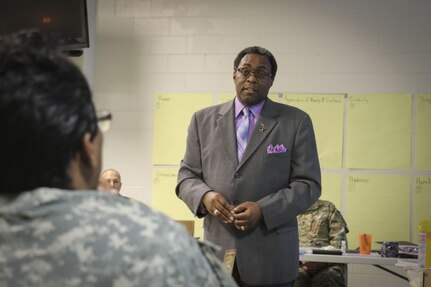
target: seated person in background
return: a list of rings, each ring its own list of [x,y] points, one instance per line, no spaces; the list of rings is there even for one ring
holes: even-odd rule
[[[134,200],[113,197],[96,190],[100,175],[103,135],[99,127],[90,90],[84,77],[78,68],[58,53],[45,45],[40,33],[32,31],[23,31],[16,34],[0,37],[0,172],[2,176],[0,182],[0,286],[214,286],[236,286],[231,277],[226,274],[220,261],[210,261],[205,251],[196,240],[189,236],[184,228],[167,217]]]
[[[328,201],[318,200],[304,213],[297,216],[299,229],[299,237],[300,247],[311,247],[318,248],[332,246],[337,249],[341,248],[342,241],[346,241],[347,246],[346,234],[348,233],[348,227],[342,215],[337,209],[334,204]],[[347,269],[345,264],[332,264],[317,262],[301,262],[298,276],[293,287],[345,287],[346,283]]]
[[[113,169],[106,169],[101,173],[100,178],[101,184],[100,182],[101,187],[98,189],[101,191],[107,191],[111,193],[116,195],[120,195],[120,191],[122,186],[121,176],[119,172],[117,170]]]

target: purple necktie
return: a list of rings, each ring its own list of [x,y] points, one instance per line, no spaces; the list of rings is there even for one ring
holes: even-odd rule
[[[249,127],[249,113],[250,111],[248,107],[246,107],[241,111],[242,115],[238,120],[236,136],[237,136],[237,144],[238,160],[240,161],[246,148],[247,143],[248,139]]]

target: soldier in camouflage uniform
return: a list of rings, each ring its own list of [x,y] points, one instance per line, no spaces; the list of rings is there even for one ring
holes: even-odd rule
[[[197,241],[188,235],[184,227],[137,201],[96,191],[101,165],[101,152],[103,137],[99,128],[89,88],[80,70],[56,52],[46,47],[40,34],[28,31],[0,38],[0,173],[2,177],[0,181],[0,286],[80,286],[185,286],[236,286],[231,277],[224,272],[221,262],[216,259],[211,247]]]
[[[300,244],[301,247],[321,247],[332,246],[340,250],[342,240],[347,242],[346,235],[348,231],[347,225],[342,215],[330,201],[319,200],[303,214],[298,215],[299,234]],[[295,282],[294,287],[345,287],[346,283],[347,269],[345,264],[332,264],[316,262],[302,262],[299,269],[298,277]]]

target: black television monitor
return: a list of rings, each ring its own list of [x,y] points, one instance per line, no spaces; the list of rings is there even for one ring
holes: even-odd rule
[[[27,29],[36,28],[46,35],[49,41],[61,50],[79,50],[83,48],[89,47],[89,41],[87,11],[86,0],[10,0],[4,1],[0,4],[0,35],[8,34],[23,29]]]

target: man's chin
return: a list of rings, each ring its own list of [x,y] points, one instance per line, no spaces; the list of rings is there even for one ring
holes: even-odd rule
[[[261,102],[264,98],[259,97],[258,94],[251,92],[245,92],[247,93],[242,93],[241,97],[239,98],[242,104],[243,104],[246,106],[252,106],[257,104]]]

